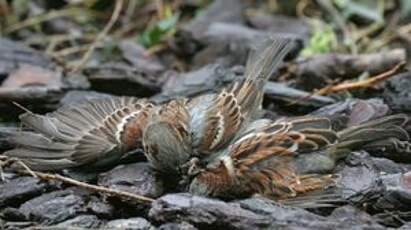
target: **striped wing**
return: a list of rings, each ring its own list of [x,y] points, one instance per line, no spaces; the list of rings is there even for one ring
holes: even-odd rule
[[[113,97],[88,101],[81,104],[63,107],[54,112],[44,116],[35,114],[29,112],[19,116],[22,123],[34,131],[20,132],[10,137],[10,141],[17,145],[17,148],[5,153],[6,155],[20,158],[31,167],[38,170],[56,170],[65,168],[81,166],[88,163],[109,162],[112,160],[120,158],[122,154],[131,149],[136,148],[140,145],[142,134],[142,130],[146,123],[149,113],[154,106],[146,101],[130,97]]]
[[[222,90],[219,94],[215,95],[208,107],[204,109],[205,116],[201,139],[198,147],[200,152],[208,154],[225,146],[235,135],[241,128],[249,122],[255,119],[258,114],[259,110],[262,105],[263,95],[263,88],[268,79],[278,67],[284,57],[290,50],[293,46],[292,40],[288,38],[271,38],[262,42],[254,51],[250,56],[246,66],[245,79],[235,83],[230,87]]]
[[[233,196],[250,195],[256,193],[267,195],[278,198],[292,197],[299,193],[310,191],[323,186],[328,182],[327,177],[321,177],[306,175],[297,175],[296,171],[293,166],[292,162],[296,154],[321,148],[333,143],[336,141],[336,134],[331,130],[330,123],[327,119],[323,118],[307,117],[288,119],[279,120],[257,130],[251,130],[229,147],[228,153],[216,161],[211,163],[206,170],[198,175],[191,186],[194,192],[198,186],[216,196]],[[215,181],[225,181],[216,185]]]

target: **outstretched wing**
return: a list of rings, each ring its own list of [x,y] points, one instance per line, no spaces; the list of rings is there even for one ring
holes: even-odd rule
[[[195,179],[192,190],[195,191],[195,187],[200,187],[216,196],[245,195],[256,193],[267,195],[278,198],[292,197],[299,193],[303,193],[309,191],[322,187],[329,182],[329,176],[304,175],[298,175],[292,162],[297,153],[320,148],[328,145],[336,141],[336,134],[331,130],[330,122],[324,118],[306,117],[287,119],[280,120],[257,130],[251,130],[229,147],[227,154],[221,157],[218,161],[212,162],[206,170],[198,175]],[[225,181],[216,185],[215,181]]]
[[[245,124],[256,117],[258,110],[261,106],[263,97],[263,88],[267,80],[278,67],[284,57],[293,46],[292,39],[286,38],[270,38],[265,41],[251,54],[246,66],[245,79],[234,83],[231,87],[224,89],[212,99],[205,111],[204,127],[200,143],[198,144],[200,152],[207,154],[220,148],[227,144],[241,128]]]
[[[122,154],[129,150],[138,146],[142,136],[142,128],[146,125],[148,114],[154,106],[146,101],[130,97],[114,97],[109,98],[93,100],[80,104],[63,107],[54,112],[44,116],[28,112],[20,116],[20,119],[24,125],[32,129],[34,131],[24,131],[16,133],[9,138],[10,142],[16,144],[17,148],[6,152],[5,155],[17,157],[21,159],[32,168],[38,170],[56,170],[65,168],[81,166],[88,163],[109,162],[114,159],[120,158]]]

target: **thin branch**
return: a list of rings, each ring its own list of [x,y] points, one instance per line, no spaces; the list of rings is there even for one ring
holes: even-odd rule
[[[324,95],[326,94],[339,92],[349,90],[362,88],[366,88],[372,86],[389,78],[400,71],[403,66],[405,66],[406,62],[402,61],[389,70],[387,71],[367,79],[359,81],[351,82],[344,82],[336,85],[328,86],[325,87],[317,91],[314,95]]]
[[[111,29],[112,28],[119,17],[122,9],[123,7],[124,0],[116,0],[116,2],[114,10],[109,21],[104,28],[98,35],[94,41],[84,55],[78,64],[72,69],[71,73],[77,72],[83,68],[83,67],[87,62],[98,45],[106,36]]]
[[[55,58],[59,58],[74,54],[78,53],[85,52],[88,50],[89,50],[89,45],[77,45],[79,46],[75,46],[66,48],[56,51],[50,52],[50,56],[54,57]]]
[[[33,114],[33,112],[28,109],[20,104],[14,101],[12,101],[12,104],[19,108],[25,112],[28,113]]]
[[[400,63],[394,66],[394,67],[387,71],[370,78],[361,81],[351,82],[346,82],[340,83],[336,85],[330,85],[323,88],[319,90],[301,98],[297,100],[293,101],[288,104],[290,106],[304,101],[309,99],[314,96],[319,96],[344,91],[361,88],[365,88],[370,87],[376,84],[389,78],[399,71],[402,67],[406,64],[405,61],[401,61]]]
[[[144,203],[150,203],[154,201],[154,199],[136,194],[124,191],[109,188],[102,186],[95,185],[84,182],[78,181],[74,179],[62,176],[58,174],[43,173],[31,170],[26,164],[19,159],[15,158],[11,158],[6,156],[0,156],[0,168],[10,164],[15,163],[24,168],[17,170],[18,173],[30,175],[37,178],[48,181],[53,180],[61,181],[61,182],[81,187],[92,191],[97,192],[103,193],[108,195],[118,197],[120,198],[133,200]]]
[[[140,202],[150,203],[154,201],[154,199],[147,197],[128,192],[109,188],[103,186],[99,186],[75,180],[71,178],[65,177],[58,174],[51,174],[38,172],[34,172],[37,177],[44,180],[56,180],[69,184],[74,185],[94,191],[104,193],[109,195],[118,197],[123,198],[127,198],[132,200],[136,200]]]
[[[17,23],[5,28],[4,33],[7,34],[20,30],[24,28],[36,25],[46,21],[49,21],[56,18],[67,17],[73,16],[84,13],[84,10],[79,8],[67,8],[69,9],[65,9],[56,11],[51,11],[47,13],[32,17],[31,17],[26,20]]]

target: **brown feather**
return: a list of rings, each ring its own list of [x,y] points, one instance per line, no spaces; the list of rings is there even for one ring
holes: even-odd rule
[[[335,142],[336,136],[332,131],[328,120],[321,118],[302,117],[291,119],[282,119],[264,127],[246,133],[228,148],[228,153],[220,158],[220,162],[217,164],[210,163],[207,169],[199,175],[191,186],[191,190],[195,192],[197,187],[210,189],[217,196],[228,197],[232,196],[249,195],[257,193],[277,198],[293,197],[300,193],[321,187],[328,182],[320,177],[302,180],[294,167],[292,162],[295,156],[302,151],[311,146],[311,149],[319,149]],[[213,180],[216,178],[225,182],[217,185]],[[212,180],[204,178],[215,178]]]
[[[32,166],[39,170],[60,169],[68,167],[75,167],[83,165],[87,163],[110,162],[110,158],[116,159],[120,158],[123,153],[134,147],[140,142],[142,137],[141,130],[145,125],[148,114],[153,107],[153,105],[144,100],[128,97],[113,97],[108,98],[92,100],[75,105],[71,105],[60,108],[56,111],[45,116],[28,113],[21,115],[20,118],[23,124],[33,129],[38,137],[29,139],[17,133],[11,137],[11,141],[19,145],[24,150],[16,150],[4,153],[7,155],[23,158],[27,164]],[[47,146],[39,146],[39,142],[50,142],[51,144]]]
[[[239,129],[243,119],[241,112],[241,105],[237,101],[236,96],[231,92],[226,92],[224,89],[220,94],[216,96],[212,105],[208,110],[206,114],[207,118],[205,128],[205,133],[202,141],[198,149],[203,153],[208,153],[218,148],[223,144],[224,144],[231,139]]]
[[[263,87],[268,79],[278,67],[284,57],[291,49],[294,45],[292,39],[283,37],[279,38],[274,38],[270,38],[262,42],[262,45],[256,48],[249,58],[247,62],[244,80],[236,82],[229,87],[222,90],[219,94],[215,95],[209,106],[205,110],[204,128],[198,145],[199,153],[208,154],[225,146],[237,133],[243,127],[256,118],[262,104],[263,94]]]

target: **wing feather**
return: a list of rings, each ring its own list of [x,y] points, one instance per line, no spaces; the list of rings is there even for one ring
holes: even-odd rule
[[[27,113],[20,116],[22,123],[33,130],[33,132],[18,132],[10,137],[10,141],[20,147],[16,149],[5,153],[6,155],[19,157],[24,159],[28,163],[32,162],[34,167],[39,170],[48,170],[79,166],[88,163],[106,159],[108,154],[113,155],[108,157],[118,158],[129,149],[136,147],[142,137],[142,130],[146,123],[148,117],[153,105],[147,101],[129,97],[115,97],[88,101],[80,104],[67,106],[61,108],[54,112],[44,116],[31,113]],[[46,159],[53,159],[49,161]]]
[[[304,151],[323,148],[336,141],[336,135],[331,129],[330,123],[327,119],[311,117],[300,117],[291,119],[282,119],[257,129],[251,129],[229,147],[227,153],[209,164],[208,168],[197,176],[190,189],[196,191],[196,188],[208,188],[201,191],[211,191],[212,194],[218,196],[228,196],[249,195],[257,193],[277,198],[281,198],[292,197],[298,194],[320,188],[331,181],[325,181],[326,177],[318,176],[298,175],[293,163],[294,157]],[[216,185],[215,180],[225,181]]]
[[[220,93],[216,94],[211,102],[207,101],[208,107],[204,109],[205,116],[200,118],[206,123],[200,130],[202,133],[198,146],[200,153],[208,154],[223,147],[231,140],[240,129],[256,118],[261,107],[264,92],[263,87],[268,79],[278,67],[285,55],[290,51],[294,44],[290,38],[278,37],[272,37],[262,42],[254,51],[250,56],[247,62],[244,80],[236,82],[229,87],[222,90]],[[196,102],[202,100],[192,100]],[[193,116],[197,119],[198,116]]]

